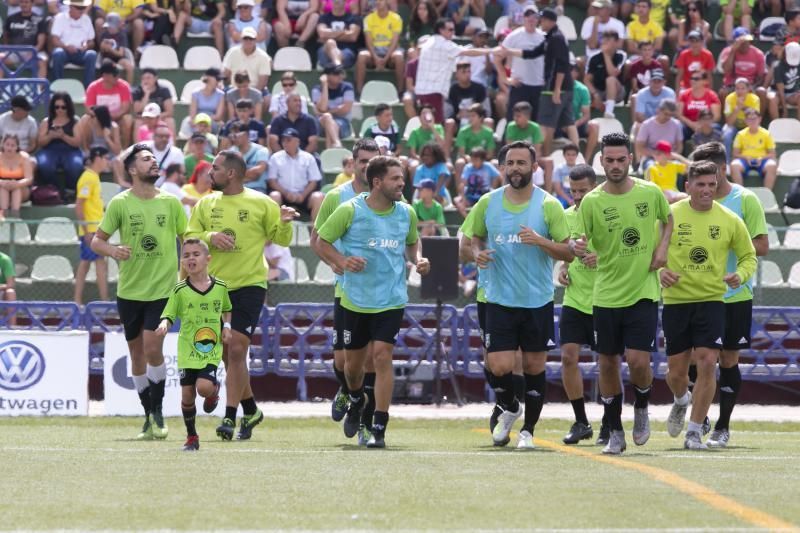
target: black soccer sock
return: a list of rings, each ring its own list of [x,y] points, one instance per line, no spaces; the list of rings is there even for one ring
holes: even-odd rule
[[[585,409],[585,402],[583,398],[578,399],[570,401],[574,412],[576,421],[584,424],[589,425],[588,420]]]
[[[341,389],[344,394],[349,394],[349,390],[347,384],[346,378],[343,370],[339,370],[334,363],[334,372],[337,380]]]
[[[527,379],[525,375],[513,374],[512,378],[513,382],[514,394],[518,401],[525,402],[527,386]]]
[[[151,412],[161,412],[165,390],[165,381],[154,382],[149,380],[149,386],[151,405]]]
[[[524,401],[525,405],[523,430],[533,434],[533,430],[540,417],[543,406],[546,389],[546,375],[544,371],[535,375],[524,373],[525,394]]]
[[[257,407],[254,397],[251,397],[246,399],[242,399],[240,403],[243,409],[243,416],[250,416],[256,413]]]
[[[735,405],[742,381],[741,374],[738,364],[728,368],[720,368],[720,377],[719,381],[720,397],[720,412],[719,417],[715,425],[715,430],[729,429],[730,418]]]
[[[188,406],[181,404],[183,419],[187,430],[187,434],[189,437],[193,436],[197,436],[195,424],[196,418],[196,407],[197,406],[193,405]]]
[[[225,414],[225,418],[232,420],[235,425],[236,419],[238,406],[226,406]]]
[[[601,428],[604,427],[608,428],[608,418],[607,414],[604,409],[603,417],[602,415],[601,422]]]
[[[692,391],[697,379],[697,366],[694,364],[690,364],[688,372],[689,385],[688,387],[690,392]]]
[[[386,428],[388,424],[389,416],[389,412],[379,411],[374,411],[374,418],[372,424],[372,431],[374,434],[381,435],[385,434]]]
[[[496,387],[496,378],[486,366],[483,367],[484,374],[486,381],[490,388],[495,389]]]
[[[497,402],[503,409],[515,412],[519,409],[519,403],[514,394],[513,374],[510,372],[501,376],[495,376],[495,393]]]
[[[604,408],[604,422],[610,430],[623,430],[621,416],[622,412],[623,394],[619,394],[612,397],[601,397]]]
[[[358,389],[350,391],[349,396],[351,406],[361,404],[364,400],[364,385],[362,381],[362,386]]]
[[[151,414],[151,405],[152,405],[150,393],[150,387],[148,386],[143,390],[138,393],[140,400],[142,406],[145,412],[145,415],[148,416]]]
[[[649,404],[649,400],[650,394],[652,388],[652,384],[644,388],[639,388],[638,386],[634,386],[635,398],[634,404],[634,408],[647,408]]]
[[[367,397],[367,401],[362,412],[361,423],[365,425],[366,428],[371,430],[373,419],[373,415],[375,412],[375,392],[374,390],[376,377],[376,373],[372,372],[369,372],[364,374],[364,380],[363,384],[365,393]]]

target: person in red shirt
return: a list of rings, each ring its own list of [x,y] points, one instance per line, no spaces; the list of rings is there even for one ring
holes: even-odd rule
[[[624,77],[628,82],[628,86],[629,90],[632,95],[640,90],[649,86],[650,78],[652,71],[659,69],[665,73],[669,73],[669,65],[664,65],[659,61],[655,59],[655,50],[653,42],[643,41],[638,44],[639,57],[633,59],[629,59],[626,63],[626,73]],[[632,103],[630,107],[634,107]]]
[[[727,95],[734,91],[735,80],[739,78],[746,78],[761,100],[762,115],[767,103],[767,94],[763,84],[766,73],[766,60],[763,52],[751,44],[753,39],[748,29],[744,27],[738,27],[733,32],[734,42],[721,51],[719,59],[722,64],[723,76],[723,85],[719,92],[720,99],[724,100]]]
[[[711,113],[715,123],[719,123],[721,116],[721,102],[716,93],[707,86],[708,75],[703,71],[692,73],[690,78],[691,88],[683,90],[678,97],[677,108],[677,117],[684,126],[684,138],[690,138],[700,127],[699,117],[700,113],[707,110]]]
[[[676,93],[683,89],[687,89],[691,88],[690,75],[696,72],[704,72],[710,75],[713,71],[715,67],[715,62],[713,54],[705,48],[705,44],[702,34],[696,31],[691,31],[687,37],[689,41],[690,46],[679,54],[675,64],[677,70],[676,83]]]
[[[101,78],[91,83],[86,90],[85,103],[86,108],[97,105],[106,106],[109,110],[112,120],[119,125],[121,139],[123,148],[131,145],[133,122],[131,114],[132,99],[130,86],[126,81],[119,79],[119,70],[116,64],[110,61],[104,61],[99,70]]]

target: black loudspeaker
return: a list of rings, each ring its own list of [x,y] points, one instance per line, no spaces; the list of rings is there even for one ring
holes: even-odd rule
[[[422,256],[427,258],[430,262],[431,266],[430,272],[425,276],[421,276],[421,298],[426,299],[432,299],[440,301],[455,300],[459,295],[458,277],[459,269],[459,240],[455,237],[422,237]]]

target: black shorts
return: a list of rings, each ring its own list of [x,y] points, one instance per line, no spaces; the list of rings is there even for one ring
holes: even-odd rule
[[[486,320],[485,345],[487,352],[514,351],[520,349],[524,352],[543,352],[555,347],[554,308],[552,301],[540,308],[514,308],[492,303],[486,303]]]
[[[251,338],[259,322],[260,317],[264,304],[266,296],[266,288],[255,286],[247,286],[228,292],[232,306],[231,321],[231,329]]]
[[[594,332],[597,353],[604,355],[622,355],[626,349],[653,352],[657,350],[656,341],[658,321],[658,303],[647,299],[643,299],[630,306],[618,308],[593,307]]]
[[[143,330],[154,331],[158,328],[161,320],[161,316],[167,303],[168,299],[162,299],[151,301],[128,300],[123,298],[117,297],[117,307],[120,318],[124,328],[126,341],[131,341],[137,338],[141,334]]]
[[[205,379],[210,381],[214,384],[218,383],[216,374],[218,369],[216,365],[210,364],[202,369],[179,369],[180,386],[193,386],[198,379]]]
[[[486,323],[486,308],[487,304],[484,302],[477,302],[477,307],[478,321],[480,330],[479,335],[480,333],[481,342],[483,343],[485,339]]]
[[[521,84],[519,86],[510,88],[509,99],[507,106],[507,119],[509,122],[513,120],[513,107],[516,103],[524,101],[530,103],[532,107],[531,121],[538,121],[539,103],[540,95],[544,86],[533,86]]]
[[[561,91],[561,103],[557,105],[552,102],[553,95],[552,91],[540,93],[539,110],[537,121],[540,126],[554,129],[559,128],[565,128],[574,124],[572,105],[573,95],[572,91]]]
[[[404,309],[393,309],[377,313],[362,313],[343,308],[343,343],[345,350],[358,350],[366,347],[370,341],[379,341],[394,344],[401,326],[404,314]]]
[[[679,354],[693,348],[701,348],[722,349],[722,338],[725,328],[725,304],[721,302],[700,302],[673,304],[667,304],[663,305],[662,322],[666,344],[666,352],[667,356]]]
[[[747,300],[738,302],[725,304],[725,329],[723,337],[723,349],[728,350],[738,350],[751,348],[752,310],[753,300]]]
[[[587,314],[569,306],[562,306],[559,322],[559,332],[561,345],[568,344],[589,345],[593,351],[595,348],[593,318],[591,314]]]
[[[333,319],[334,323],[333,330],[333,351],[340,351],[344,349],[343,337],[344,323],[344,311],[341,305],[341,297],[336,297],[334,301],[334,315]]]

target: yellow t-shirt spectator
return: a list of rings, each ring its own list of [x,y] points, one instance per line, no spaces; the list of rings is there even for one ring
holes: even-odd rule
[[[754,133],[750,132],[749,128],[741,130],[736,136],[734,140],[734,149],[740,150],[741,157],[748,160],[765,158],[769,152],[775,150],[775,142],[766,128],[759,127],[758,131]]]
[[[346,183],[352,180],[353,178],[354,177],[343,172],[336,176],[335,180],[333,184],[334,187],[337,187]]]
[[[377,11],[372,11],[364,20],[364,31],[371,36],[374,47],[381,47],[385,48],[389,47],[395,34],[401,34],[403,27],[402,19],[399,14],[390,11],[386,17],[382,18],[378,15]]]
[[[210,189],[203,193],[198,192],[194,184],[192,183],[188,183],[183,185],[181,189],[188,197],[199,199],[214,192],[212,189]]]
[[[661,26],[651,18],[649,20],[646,24],[642,24],[635,16],[626,28],[628,38],[635,42],[653,42],[664,34],[663,26]]]
[[[674,161],[669,161],[663,165],[656,163],[652,165],[648,168],[648,180],[654,183],[660,187],[662,191],[669,191],[678,192],[677,179],[679,174],[685,173],[686,169],[686,165],[682,163]]]
[[[726,117],[731,114],[736,107],[737,101],[737,96],[735,92],[732,92],[725,98],[724,113]],[[750,108],[757,110],[760,110],[760,101],[758,96],[753,93],[748,93],[746,96],[744,101],[745,109]],[[741,110],[736,116],[736,128],[740,129],[745,127],[745,117],[744,110]]]
[[[119,14],[123,20],[133,13],[136,8],[149,2],[141,0],[97,0],[95,5],[103,10],[107,14],[113,12]]]
[[[93,222],[93,224],[79,225],[79,235],[96,232],[98,224],[103,219],[103,203],[101,193],[100,177],[97,173],[90,169],[85,169],[78,180],[76,198],[85,200],[83,205],[84,221],[89,222]]]

